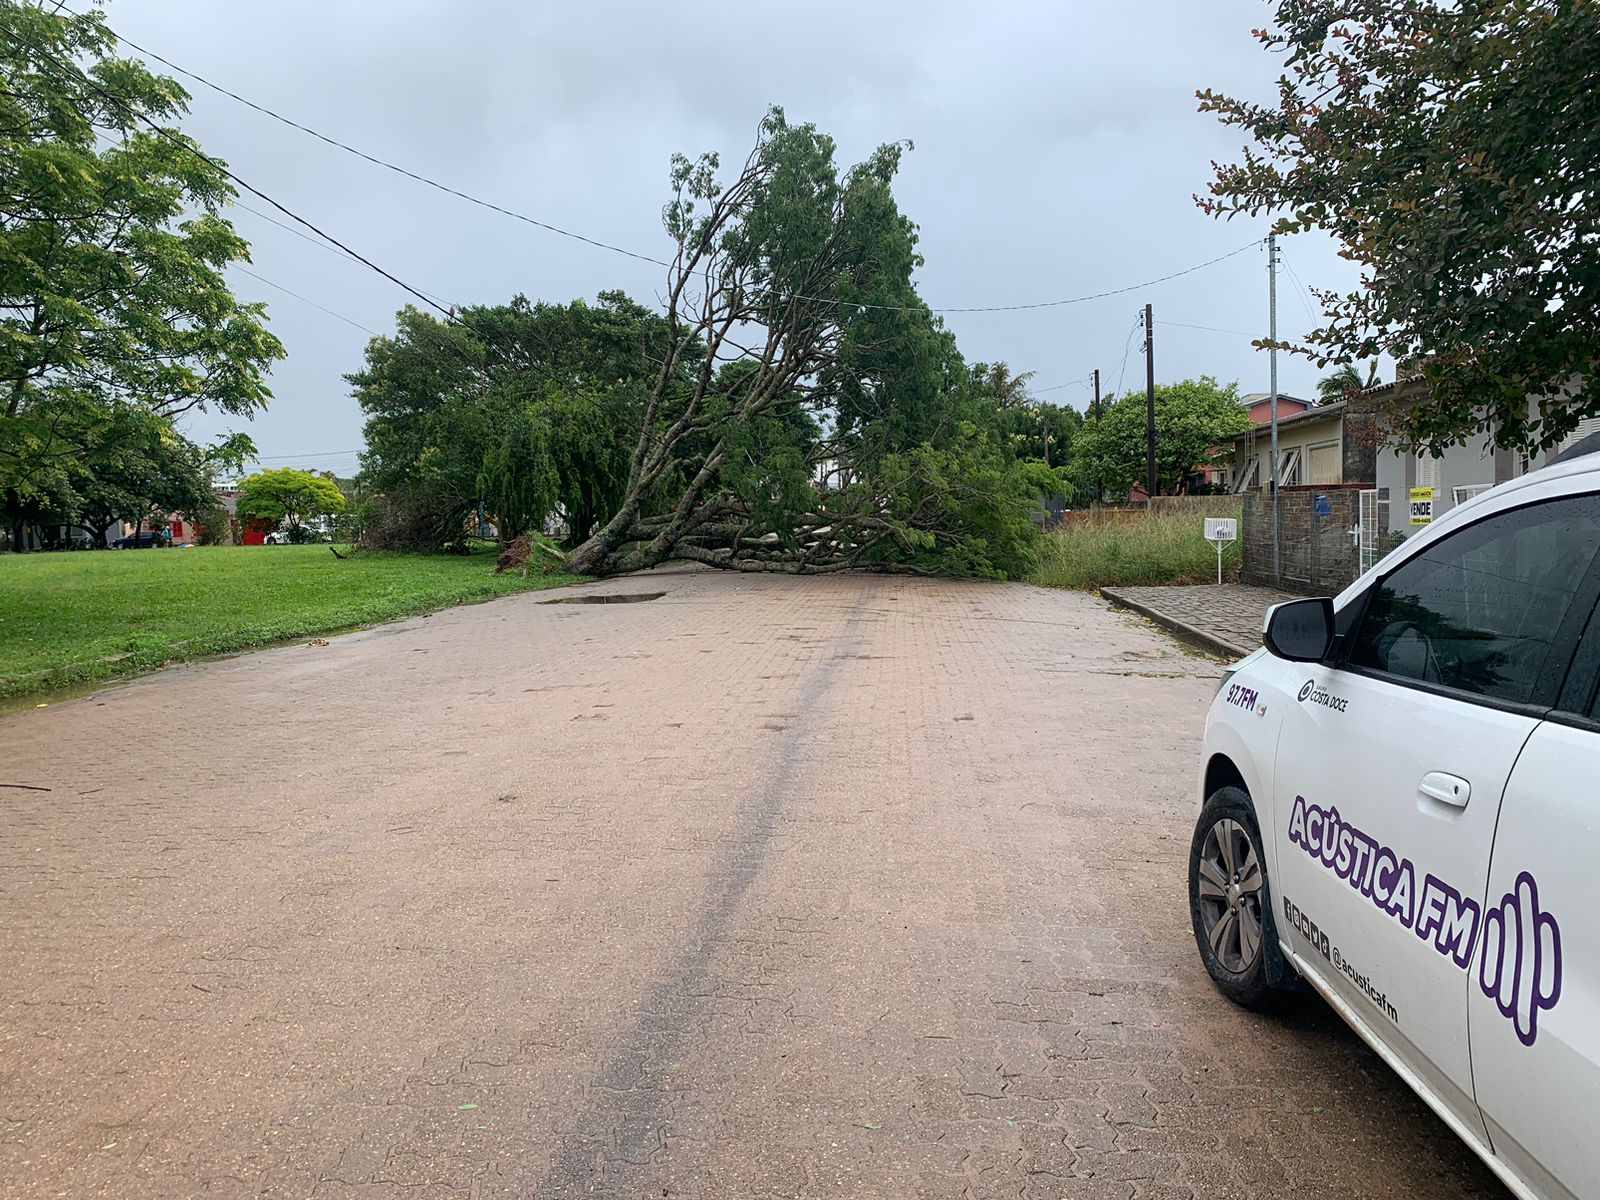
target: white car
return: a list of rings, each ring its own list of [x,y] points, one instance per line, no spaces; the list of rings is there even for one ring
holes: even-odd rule
[[[1265,646],[1228,671],[1208,716],[1188,889],[1197,947],[1219,990],[1242,1005],[1261,1005],[1275,989],[1310,983],[1521,1197],[1600,1196],[1600,923],[1600,811],[1600,453],[1545,468],[1467,501],[1401,545],[1338,597],[1278,604],[1266,617]]]

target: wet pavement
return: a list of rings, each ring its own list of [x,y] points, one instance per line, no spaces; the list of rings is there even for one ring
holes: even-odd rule
[[[663,592],[649,602],[547,605],[548,593],[506,599],[309,645],[170,670],[88,698],[0,720],[0,1185],[3,1197],[422,1197],[1500,1197],[1499,1186],[1418,1100],[1313,997],[1269,1018],[1236,1010],[1212,990],[1195,953],[1182,897],[1199,737],[1220,666],[1094,598],[1021,586],[863,577],[789,580],[672,570],[583,588],[574,595]]]
[[[1114,604],[1137,612],[1207,650],[1231,658],[1240,658],[1260,647],[1266,611],[1274,604],[1302,598],[1277,589],[1234,583],[1220,584],[1102,588],[1100,593]]]

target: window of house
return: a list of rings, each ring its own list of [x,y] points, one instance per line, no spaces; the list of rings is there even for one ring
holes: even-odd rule
[[[1260,457],[1256,456],[1250,459],[1236,481],[1232,490],[1237,493],[1257,487],[1260,473]]]
[[[1421,451],[1415,457],[1415,481],[1413,487],[1439,489],[1441,476],[1440,458]]]
[[[1600,417],[1589,417],[1580,421],[1576,428],[1567,435],[1560,444],[1558,452],[1567,450],[1585,438],[1596,433],[1600,433]]]
[[[1334,485],[1342,482],[1342,461],[1339,443],[1335,440],[1309,447],[1310,483],[1314,485]]]
[[[1280,485],[1285,487],[1298,485],[1302,482],[1301,475],[1301,466],[1302,452],[1300,448],[1294,448],[1283,451],[1280,455],[1279,464],[1279,479]]]
[[[1406,562],[1377,586],[1352,644],[1349,662],[1359,668],[1508,701],[1531,702],[1552,644],[1575,595],[1600,548],[1600,495],[1565,498],[1497,514],[1446,538]]]

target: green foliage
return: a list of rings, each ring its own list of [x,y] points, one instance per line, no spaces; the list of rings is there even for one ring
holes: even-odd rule
[[[1236,383],[1223,386],[1210,376],[1156,388],[1156,450],[1158,491],[1165,495],[1179,492],[1189,477],[1227,450],[1228,439],[1249,427],[1248,414],[1241,401]],[[1088,421],[1078,430],[1074,443],[1073,472],[1080,491],[1093,496],[1098,480],[1108,497],[1125,496],[1129,490],[1144,483],[1147,475],[1147,398],[1143,392],[1131,392],[1103,406],[1100,422]]]
[[[1277,213],[1280,232],[1325,229],[1343,241],[1345,255],[1363,267],[1362,286],[1350,295],[1321,297],[1331,319],[1302,348],[1320,365],[1392,355],[1397,361],[1421,360],[1428,398],[1400,415],[1407,439],[1436,450],[1481,431],[1506,447],[1550,447],[1600,408],[1600,392],[1590,386],[1571,404],[1561,390],[1593,379],[1600,350],[1600,144],[1600,89],[1594,85],[1600,56],[1600,5],[1582,0],[1360,0],[1334,5],[1322,0],[1278,0],[1275,27],[1256,34],[1267,51],[1286,56],[1277,101],[1263,106],[1202,91],[1201,108],[1254,139],[1238,164],[1221,166],[1202,206],[1219,215]],[[1543,396],[1530,419],[1526,397]]]
[[[437,556],[365,553],[340,561],[323,546],[197,548],[162,552],[0,556],[0,698],[14,697],[45,688],[123,676],[173,660],[241,650],[289,638],[301,638],[521,591],[546,588],[571,581],[561,575],[494,576],[492,555]]]
[[[994,421],[1000,437],[1005,440],[1016,457],[1059,466],[1070,461],[1073,440],[1083,420],[1082,414],[1072,407],[1035,400],[1026,389],[1033,376],[1033,371],[1014,376],[1006,362],[976,364],[972,369],[973,387],[977,393],[988,398],[995,408]]]
[[[240,516],[277,524],[287,522],[292,537],[306,519],[345,511],[346,500],[336,481],[331,477],[293,468],[282,468],[258,472],[240,483],[237,510]]]
[[[1065,489],[1060,473],[1024,466],[1031,444],[1058,446],[1074,418],[1026,410],[1026,380],[1001,364],[975,370],[962,360],[951,334],[920,300],[910,278],[919,261],[915,228],[897,207],[891,188],[905,145],[885,145],[854,167],[840,168],[831,137],[770,109],[753,152],[732,178],[722,178],[716,156],[674,158],[665,225],[677,248],[666,290],[671,335],[637,420],[622,503],[569,560],[574,570],[609,574],[679,557],[739,570],[830,571],[853,567],[1010,576],[1027,571],[1038,540],[1031,516],[1042,494]]]
[[[1067,588],[1207,583],[1215,581],[1216,561],[1215,545],[1203,537],[1203,520],[1195,515],[1112,511],[1099,520],[1071,521],[1060,530],[1045,536],[1037,565],[1028,581],[1044,586]],[[1236,578],[1239,557],[1239,542],[1224,547],[1224,579]]]
[[[236,302],[222,276],[228,264],[247,259],[247,245],[219,213],[234,194],[222,172],[185,148],[191,144],[169,123],[186,110],[187,96],[174,81],[150,74],[140,63],[110,57],[112,40],[97,14],[0,0],[0,270],[0,509],[12,524],[76,512],[87,504],[106,511],[107,497],[86,495],[80,486],[101,471],[127,476],[129,440],[148,449],[152,424],[162,424],[161,439],[175,439],[174,417],[197,408],[247,416],[266,404],[265,368],[283,349],[265,329],[262,306]]]
[[[616,292],[601,293],[597,304],[531,304],[520,295],[507,305],[466,308],[452,325],[408,307],[398,315],[396,335],[369,342],[364,369],[348,377],[367,417],[363,481],[405,517],[377,522],[408,543],[436,547],[457,542],[469,516],[481,502],[506,539],[541,527],[558,514],[578,540],[615,509],[627,479],[630,451],[647,385],[653,381],[666,337],[664,320]]]

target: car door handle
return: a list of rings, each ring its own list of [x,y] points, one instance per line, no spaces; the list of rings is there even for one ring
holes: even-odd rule
[[[1421,779],[1418,790],[1420,795],[1456,808],[1466,808],[1470,797],[1470,783],[1464,779],[1444,772],[1430,772]]]

